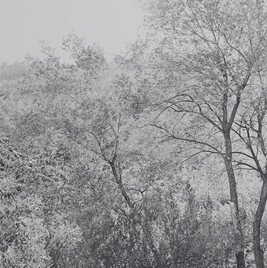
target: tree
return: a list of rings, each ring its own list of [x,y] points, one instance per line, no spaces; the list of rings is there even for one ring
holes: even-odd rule
[[[75,245],[79,240],[80,231],[71,219],[70,212],[66,210],[66,207],[62,210],[55,205],[55,198],[52,198],[54,192],[58,192],[61,182],[57,172],[51,172],[51,169],[58,168],[55,164],[51,165],[51,163],[44,168],[43,164],[44,156],[39,159],[35,156],[30,158],[17,150],[7,138],[1,138],[1,171],[0,175],[1,183],[1,242],[1,265],[11,267],[34,267],[37,265],[40,267],[46,267],[53,263],[53,252],[55,252],[58,244],[67,250],[75,249]],[[53,161],[58,161],[54,157]]]
[[[234,152],[233,147],[234,133],[233,129],[243,102],[251,88],[248,86],[257,75],[259,66],[263,65],[266,60],[267,45],[266,40],[266,15],[264,9],[264,3],[260,1],[250,1],[245,3],[241,1],[228,2],[227,1],[159,1],[149,1],[149,15],[148,22],[150,31],[145,42],[138,43],[133,49],[132,57],[128,56],[124,59],[124,63],[134,64],[138,69],[140,80],[140,90],[149,100],[149,105],[158,111],[151,125],[160,130],[165,140],[175,140],[186,143],[193,152],[191,156],[201,154],[219,155],[223,159],[229,181],[230,197],[235,212],[233,233],[235,234],[236,246],[236,259],[238,267],[245,267],[244,252],[244,237],[241,224],[235,172],[233,162]],[[153,78],[158,82],[151,82]]]
[[[237,152],[242,158],[235,160],[238,166],[248,168],[257,172],[262,181],[262,184],[259,201],[254,218],[253,227],[253,243],[256,266],[261,268],[264,267],[264,252],[261,246],[261,224],[266,205],[267,197],[267,188],[266,177],[267,179],[266,158],[267,154],[266,147],[266,116],[267,108],[266,87],[262,75],[261,76],[262,71],[258,69],[258,75],[251,86],[252,87],[256,86],[253,92],[254,93],[245,105],[243,113],[241,113],[239,119],[236,123],[236,129],[233,129],[236,134],[240,139],[243,144],[242,152]]]

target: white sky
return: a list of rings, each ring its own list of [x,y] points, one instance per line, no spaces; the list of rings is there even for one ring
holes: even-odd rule
[[[124,49],[126,42],[133,42],[137,36],[139,26],[141,25],[142,13],[136,3],[136,0],[0,0],[0,62],[5,61],[10,62],[17,61],[23,61],[24,57],[28,52],[34,55],[39,55],[40,51],[39,40],[47,40],[52,47],[60,48],[62,39],[66,35],[73,32],[80,36],[85,38],[87,42],[95,42],[102,46],[107,54],[111,54],[118,53]]]

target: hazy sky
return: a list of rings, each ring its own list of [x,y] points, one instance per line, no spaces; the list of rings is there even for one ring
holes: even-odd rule
[[[125,42],[133,42],[137,36],[138,28],[141,23],[142,13],[135,0],[0,0],[0,62],[4,61],[11,62],[16,60],[22,61],[27,53],[38,55],[40,50],[39,40],[47,40],[51,46],[59,48],[63,37],[73,32],[80,36],[84,37],[89,42],[95,42],[101,45],[107,53],[119,53],[125,46]]]

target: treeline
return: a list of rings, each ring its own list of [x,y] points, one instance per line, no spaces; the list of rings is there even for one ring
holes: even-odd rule
[[[27,57],[25,63],[9,75],[9,66],[0,66],[6,73],[1,81],[0,198],[0,264],[4,267],[42,267],[65,268],[110,267],[137,268],[214,267],[263,268],[267,242],[267,224],[265,210],[267,195],[267,87],[267,22],[265,2],[256,0],[242,1],[169,1],[151,0],[144,4],[147,11],[146,38],[137,40],[124,55],[117,56],[111,66],[107,61],[101,48],[88,44],[76,35],[69,35],[62,41],[62,47],[70,56],[70,63],[64,63],[51,47],[42,46],[42,58]]]

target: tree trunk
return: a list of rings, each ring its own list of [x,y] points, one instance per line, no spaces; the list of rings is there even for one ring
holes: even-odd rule
[[[236,256],[237,267],[239,268],[240,267],[245,267],[245,260],[244,249],[240,251],[235,254]]]
[[[131,209],[132,207],[133,209],[133,204],[130,199],[124,187],[122,182],[121,173],[118,172],[116,167],[114,161],[113,161],[109,162],[109,163],[112,170],[112,173],[116,182],[121,193],[123,197]]]
[[[254,252],[255,262],[257,268],[264,268],[264,253],[260,243],[260,230],[262,218],[265,210],[267,198],[267,179],[266,174],[264,178],[263,177],[263,182],[261,190],[260,199],[256,212],[254,219],[253,226],[253,248]]]
[[[246,267],[245,263],[244,250],[244,237],[240,220],[239,206],[238,199],[236,182],[235,175],[232,163],[232,145],[231,141],[230,134],[225,134],[224,139],[225,137],[225,155],[224,160],[227,173],[230,191],[230,201],[232,202],[233,206],[233,218],[234,234],[235,240],[238,246],[236,250],[236,258],[237,268],[244,268]]]

